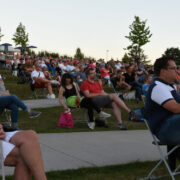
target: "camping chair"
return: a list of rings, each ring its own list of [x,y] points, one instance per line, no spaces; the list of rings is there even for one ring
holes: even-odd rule
[[[32,92],[32,96],[36,99],[41,98],[39,97],[45,98],[47,95],[46,88],[37,88],[33,85],[35,84],[30,83],[30,88]]]
[[[175,152],[176,149],[180,147],[180,145],[174,145],[174,146],[170,151],[165,154],[163,152],[160,146],[164,145],[167,146],[169,145],[167,144],[161,143],[157,138],[152,132],[150,129],[150,128],[146,119],[144,119],[144,121],[153,139],[153,142],[152,142],[156,147],[160,155],[161,160],[157,163],[155,167],[153,168],[145,179],[151,179],[152,177],[152,175],[156,169],[160,166],[160,164],[164,162],[165,165],[170,175],[172,180],[175,180],[175,175],[180,174],[180,172],[178,172],[178,171],[180,167],[180,164],[174,171],[170,168],[169,164],[168,164],[166,159],[174,152]],[[154,180],[154,177],[153,178]]]
[[[1,139],[0,142],[0,160],[1,166],[0,164],[1,168],[0,166],[1,172],[1,174],[2,180],[5,180],[5,176],[4,163],[3,150],[3,148],[2,143],[3,143]]]

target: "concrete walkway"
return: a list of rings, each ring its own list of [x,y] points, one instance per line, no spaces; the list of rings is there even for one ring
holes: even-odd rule
[[[42,108],[53,107],[60,106],[58,99],[58,98],[54,99],[41,99],[29,100],[25,100],[23,101],[28,107],[33,108]]]
[[[110,165],[121,164],[125,164],[130,162],[139,161],[145,161],[149,160],[151,161],[159,159],[157,151],[152,143],[151,137],[148,131],[144,130],[139,130],[135,131],[134,130],[130,131],[117,131],[95,132],[89,132],[67,133],[39,134],[39,140],[41,144],[45,168],[46,171],[58,170],[75,169],[82,167],[96,167]],[[12,174],[14,168],[5,168],[6,174]]]

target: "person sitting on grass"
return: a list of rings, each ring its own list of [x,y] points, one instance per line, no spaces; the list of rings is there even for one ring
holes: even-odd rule
[[[55,94],[53,94],[52,88],[50,80],[46,79],[42,71],[41,70],[40,66],[37,62],[35,65],[35,69],[32,73],[31,76],[32,80],[32,84],[33,84],[35,88],[47,88],[49,94],[47,96],[48,99],[55,99]]]
[[[21,108],[23,110],[28,112],[30,118],[37,117],[42,113],[33,110],[29,108],[15,95],[10,95],[9,90],[6,89],[4,85],[4,83],[0,74],[0,108],[3,109],[5,108],[11,110],[12,127],[12,128],[17,129],[18,129],[18,114],[19,110],[17,109]]]
[[[83,107],[87,108],[90,113],[91,111],[91,116],[88,116],[91,118],[89,126],[90,126],[93,130],[95,125],[93,115],[93,108],[96,110],[94,107],[103,108],[112,108],[113,110],[113,112],[118,122],[118,124],[117,128],[121,130],[127,130],[127,127],[122,123],[121,112],[120,110],[122,109],[129,113],[130,113],[131,117],[133,115],[133,111],[130,110],[121,99],[114,94],[109,94],[105,93],[102,87],[98,81],[96,79],[96,74],[94,69],[90,68],[86,71],[87,80],[82,83],[81,87],[81,91],[84,95],[86,97],[82,100],[81,105]],[[109,117],[109,114],[102,112],[98,112],[102,114],[102,116]]]
[[[45,173],[44,168],[40,146],[38,140],[38,138],[35,132],[31,130],[24,131],[20,131],[4,132],[3,127],[0,123],[0,140],[2,140],[2,148],[4,163],[5,166],[13,166],[15,167],[14,174],[14,179],[21,180],[19,179],[26,180],[30,180],[33,176],[35,180],[45,180],[47,179]]]

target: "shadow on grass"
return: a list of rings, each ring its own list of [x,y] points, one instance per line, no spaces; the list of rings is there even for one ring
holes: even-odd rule
[[[157,162],[133,162],[135,163],[131,163],[123,165],[115,165],[102,167],[82,168],[75,170],[54,171],[46,173],[47,177],[48,180],[144,180],[147,175]],[[154,175],[162,178],[157,178],[160,180],[169,180],[170,178],[168,174],[167,170],[164,166],[160,166]],[[176,180],[180,180],[180,176],[176,176]],[[7,177],[8,180],[12,179],[12,177]],[[168,175],[165,177],[163,176]]]

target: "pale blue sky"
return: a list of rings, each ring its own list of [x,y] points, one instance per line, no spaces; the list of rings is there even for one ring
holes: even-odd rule
[[[4,35],[0,43],[8,42],[13,44],[12,37],[15,32],[16,28],[21,21],[26,28],[26,30],[29,34],[30,45],[35,45],[38,47],[37,51],[44,50],[48,50],[54,52],[58,52],[61,54],[74,55],[76,48],[80,47],[83,53],[87,56],[91,56],[97,58],[102,58],[106,59],[106,50],[109,50],[108,58],[121,59],[125,52],[123,49],[129,45],[129,41],[124,36],[129,34],[129,26],[134,19],[135,14],[144,20],[147,19],[147,24],[153,34],[150,43],[144,46],[145,54],[147,54],[150,60],[154,60],[160,56],[169,47],[179,47],[180,41],[180,15],[179,11],[180,7],[180,0],[95,0],[32,0],[28,1],[22,0],[0,0],[1,5],[0,16],[0,26]]]

